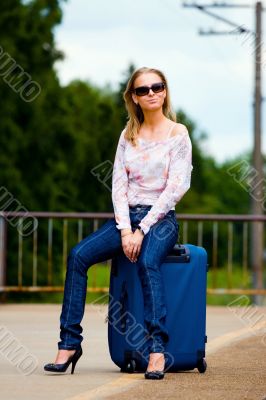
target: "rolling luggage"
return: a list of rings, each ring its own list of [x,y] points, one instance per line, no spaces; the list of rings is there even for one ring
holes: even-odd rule
[[[169,334],[169,340],[165,346],[165,371],[191,370],[197,368],[199,372],[204,373],[207,367],[205,359],[205,345],[207,341],[206,330],[206,300],[207,254],[204,248],[189,244],[176,244],[164,261],[161,268],[165,291],[167,312],[166,324]],[[122,252],[111,260],[111,268],[108,313],[108,342],[111,359],[124,372],[139,372],[146,371],[149,357],[148,350],[148,332],[145,326],[142,289],[137,269]]]

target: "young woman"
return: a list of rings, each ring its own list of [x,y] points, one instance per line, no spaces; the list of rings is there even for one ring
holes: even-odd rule
[[[137,269],[143,289],[145,321],[151,340],[148,366],[144,377],[148,379],[163,379],[165,362],[164,347],[169,338],[165,323],[166,311],[160,266],[178,238],[179,225],[176,219],[175,206],[190,187],[192,164],[192,147],[187,128],[182,124],[176,122],[175,114],[171,110],[168,86],[164,74],[156,69],[143,67],[134,72],[128,82],[124,97],[129,119],[125,128],[120,135],[115,157],[112,179],[112,198],[115,218],[110,219],[97,230],[85,238],[72,249],[68,257],[63,303],[60,319],[60,342],[58,342],[58,352],[55,363],[44,365],[45,371],[64,372],[72,362],[72,374],[76,364],[82,354],[81,341],[83,341],[81,323],[84,312],[87,284],[87,269],[97,263],[113,258],[121,249]]]

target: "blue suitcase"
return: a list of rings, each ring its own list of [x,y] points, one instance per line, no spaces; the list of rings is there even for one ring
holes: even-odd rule
[[[191,370],[197,368],[200,373],[205,372],[207,365],[205,358],[205,345],[207,341],[206,330],[206,302],[207,254],[204,248],[189,244],[182,245],[176,244],[161,266],[162,275],[165,289],[167,313],[166,324],[169,334],[169,339],[165,347],[165,371]],[[142,372],[146,370],[149,356],[148,351],[148,332],[145,326],[144,318],[142,286],[136,269],[122,251],[111,260],[111,268],[108,313],[108,342],[111,359],[124,372]]]

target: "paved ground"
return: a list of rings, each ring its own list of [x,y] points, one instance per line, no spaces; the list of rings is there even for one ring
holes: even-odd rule
[[[165,379],[157,382],[144,380],[142,373],[134,374],[121,374],[119,368],[110,361],[107,338],[107,325],[104,321],[108,307],[87,305],[85,315],[82,322],[84,339],[82,344],[84,353],[77,365],[74,376],[69,371],[65,374],[53,374],[44,372],[43,365],[48,362],[53,362],[57,351],[57,342],[59,338],[59,318],[61,305],[0,305],[0,354],[1,400],[25,400],[38,399],[68,400],[113,399],[118,396],[122,399],[145,399],[149,397],[171,399],[231,399],[254,399],[263,400],[266,396],[266,308],[249,308],[243,309],[211,306],[207,308],[207,328],[208,342],[206,348],[207,371],[200,375],[197,370],[177,373],[167,373]],[[12,350],[20,344],[25,356],[23,362],[18,363],[14,353],[8,355],[8,348]]]
[[[187,372],[171,373],[166,374],[164,380],[155,382],[153,381],[141,380],[134,387],[119,394],[119,400],[139,399],[144,400],[148,399],[187,400],[257,400],[266,399],[266,353],[261,351],[261,337],[257,336],[253,336],[247,339],[243,339],[215,352],[207,357],[208,361],[208,366],[205,374],[200,374],[196,370]],[[117,400],[117,394],[105,397],[109,400]]]

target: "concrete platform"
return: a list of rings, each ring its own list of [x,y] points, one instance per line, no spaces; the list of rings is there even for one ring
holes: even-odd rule
[[[0,305],[0,358],[1,400],[27,400],[36,399],[71,400],[102,399],[128,391],[126,397],[130,399],[128,389],[137,390],[136,394],[148,385],[142,374],[121,374],[119,368],[110,360],[107,338],[107,325],[104,320],[107,313],[107,306],[86,305],[86,311],[82,322],[84,339],[82,343],[84,353],[77,365],[74,375],[70,375],[70,368],[66,374],[54,374],[43,371],[43,364],[50,362],[54,362],[59,338],[59,317],[61,310],[61,305],[29,304]],[[209,357],[214,357],[218,352],[240,344],[243,339],[250,340],[254,349],[247,344],[248,351],[242,355],[240,368],[251,363],[256,376],[265,375],[265,398],[266,396],[266,387],[265,364],[254,363],[253,350],[257,354],[262,354],[266,360],[266,308],[247,308],[208,306],[207,311],[207,328],[208,342],[206,348],[206,359],[208,363],[206,374],[199,374],[197,370],[184,374],[191,395],[190,379],[194,380],[195,376],[204,381],[211,395],[213,388],[212,381],[213,375],[208,372],[215,368],[222,369],[224,361],[219,364],[219,356],[214,363],[209,365]],[[160,399],[165,398],[170,399],[171,390],[175,393],[177,389],[176,382],[182,381],[181,373],[168,373],[163,381],[169,384],[167,398],[161,393]],[[10,352],[19,345],[25,356],[22,362],[18,362],[19,357]],[[223,399],[229,399],[239,398],[229,394],[224,395]],[[183,390],[182,399],[190,399]],[[227,384],[224,380],[224,390],[227,394]],[[197,386],[195,386],[195,395],[193,399],[206,397],[196,397]],[[238,387],[237,374],[235,373],[236,388]],[[227,370],[229,374],[230,361]],[[232,364],[234,358],[232,352]]]

